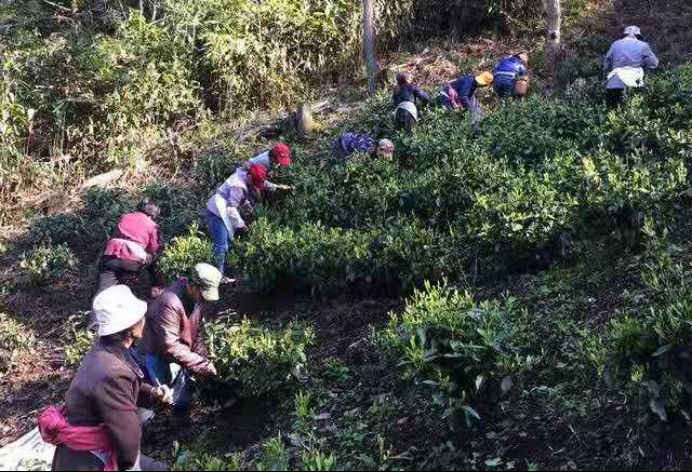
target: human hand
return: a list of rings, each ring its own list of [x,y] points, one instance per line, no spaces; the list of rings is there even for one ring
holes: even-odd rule
[[[172,405],[174,398],[174,393],[172,389],[165,385],[156,388],[152,391],[154,398],[158,400],[161,403],[165,405]]]
[[[277,189],[284,191],[292,191],[294,188],[292,186],[284,185],[277,185]]]
[[[203,375],[206,377],[216,377],[218,374],[216,368],[211,361],[205,369]]]

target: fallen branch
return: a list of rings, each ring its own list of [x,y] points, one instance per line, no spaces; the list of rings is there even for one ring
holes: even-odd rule
[[[55,3],[49,0],[40,0],[44,3],[48,5],[63,11],[68,12],[71,14],[74,13],[71,9],[61,5]]]

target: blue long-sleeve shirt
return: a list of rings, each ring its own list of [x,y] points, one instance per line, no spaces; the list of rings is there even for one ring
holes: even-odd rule
[[[459,101],[462,105],[464,109],[469,109],[471,106],[471,101],[477,89],[478,85],[475,76],[471,75],[468,75],[451,82],[450,86],[457,92]]]
[[[513,80],[520,76],[526,75],[528,71],[526,67],[518,57],[514,56],[504,58],[495,68],[494,71],[495,76],[502,76],[511,77]]]
[[[410,84],[403,87],[396,87],[393,94],[393,99],[395,107],[397,107],[403,102],[411,102],[416,103],[416,98],[426,103],[430,103],[431,101],[429,95],[419,87],[412,84]]]

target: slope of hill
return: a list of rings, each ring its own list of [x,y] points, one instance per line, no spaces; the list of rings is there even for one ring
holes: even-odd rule
[[[622,2],[599,6],[569,24],[563,93],[559,101],[536,95],[524,102],[505,104],[483,95],[487,113],[480,140],[470,140],[470,124],[462,117],[428,109],[414,138],[405,138],[392,128],[385,94],[364,103],[350,88],[330,92],[348,106],[331,105],[318,117],[326,126],[302,143],[282,124],[267,126],[266,118],[220,125],[210,119],[171,130],[165,141],[156,136],[110,188],[77,189],[70,159],[53,159],[28,169],[36,189],[25,191],[19,180],[10,180],[16,208],[3,207],[13,218],[2,234],[0,284],[1,442],[5,444],[31,428],[38,409],[63,398],[71,373],[92,340],[83,323],[96,276],[94,263],[118,215],[144,195],[156,197],[164,208],[165,269],[171,277],[191,262],[208,256],[209,245],[196,229],[197,211],[210,190],[241,160],[277,136],[293,142],[297,165],[275,178],[296,185],[295,194],[266,203],[257,213],[251,235],[238,244],[233,256],[247,281],[210,309],[210,321],[228,315],[231,321],[214,321],[208,334],[225,383],[202,387],[202,400],[186,419],[163,416],[146,429],[144,452],[195,470],[376,469],[687,469],[691,468],[692,308],[689,301],[691,164],[692,72],[684,56],[692,36],[680,26],[691,13],[686,2]],[[647,90],[614,114],[604,110],[602,85],[594,66],[620,26],[640,20],[668,69],[649,79]],[[435,82],[454,69],[484,68],[509,49],[528,46],[521,39],[427,44],[428,51],[393,55],[391,61]],[[394,137],[398,148],[393,160],[373,161],[364,156],[344,165],[328,157],[332,138],[345,129],[372,131],[379,122],[382,133]],[[258,130],[259,138],[238,140]]]

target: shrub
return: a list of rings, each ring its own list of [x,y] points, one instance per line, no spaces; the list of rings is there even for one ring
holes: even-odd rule
[[[208,239],[204,238],[197,225],[195,224],[189,227],[187,235],[177,237],[168,245],[159,259],[159,268],[164,275],[170,279],[172,279],[186,275],[189,269],[202,262],[210,262],[212,259],[212,244]]]
[[[197,220],[199,200],[196,194],[188,189],[175,186],[168,184],[159,184],[144,188],[143,195],[152,199],[158,204],[161,209],[161,215],[158,222],[160,226],[165,240],[180,234],[182,229],[187,227]]]
[[[33,221],[31,231],[32,241],[36,243],[53,244],[60,244],[72,242],[76,238],[80,238],[85,224],[78,215],[65,213],[58,213],[58,214],[37,218]]]
[[[7,372],[15,361],[17,357],[33,348],[36,343],[36,339],[32,331],[17,321],[9,317],[9,315],[0,312],[0,377]]]
[[[232,471],[245,470],[242,466],[242,454],[224,455],[223,458],[209,454],[203,444],[191,448],[176,451],[175,458],[175,462],[172,468],[173,471]]]
[[[85,206],[82,212],[82,217],[86,224],[84,230],[91,243],[105,243],[111,236],[117,225],[119,218],[124,214],[134,211],[135,206],[122,189],[101,189],[95,188],[88,190],[85,201]]]
[[[648,237],[646,257],[642,278],[651,296],[651,301],[635,310],[629,310],[611,321],[604,344],[607,348],[604,373],[611,387],[619,386],[631,390],[636,398],[647,398],[648,405],[640,405],[639,418],[652,414],[665,422],[673,415],[681,415],[689,419],[692,414],[692,378],[689,367],[692,359],[692,292],[689,287],[691,272],[687,264],[676,260],[676,248],[670,244],[666,237],[657,236],[649,221],[645,228]]]
[[[462,402],[462,408],[472,416],[478,416],[469,405],[482,398],[482,394],[505,392],[511,387],[513,375],[517,375],[531,362],[531,358],[523,354],[518,340],[522,327],[522,319],[528,315],[514,306],[514,299],[476,303],[471,295],[443,285],[434,286],[426,283],[425,289],[414,293],[402,314],[391,314],[389,326],[377,333],[378,341],[383,348],[398,359],[403,379],[411,379],[445,393]]]
[[[57,281],[65,277],[66,274],[76,268],[78,264],[78,260],[70,248],[66,244],[60,245],[47,245],[38,247],[28,254],[23,254],[21,259],[20,266],[28,276],[30,281],[36,285],[43,285]]]
[[[221,379],[228,382],[241,382],[243,395],[255,397],[277,392],[302,378],[306,361],[306,349],[313,343],[313,334],[311,328],[303,328],[293,322],[281,330],[272,330],[260,327],[246,319],[239,323],[223,320],[206,324],[205,335],[211,359],[217,368]]]
[[[234,261],[243,267],[245,276],[249,277],[254,285],[262,289],[274,288],[281,280],[290,280],[294,286],[312,286],[315,290],[327,293],[333,293],[345,287],[347,283],[367,274],[370,265],[369,248],[372,236],[358,232],[326,227],[318,223],[310,223],[295,229],[283,227],[276,227],[263,218],[255,222],[247,239],[238,241],[234,246]]]
[[[87,312],[82,312],[69,318],[65,326],[65,331],[64,338],[66,341],[64,348],[64,353],[65,365],[69,368],[75,368],[79,366],[88,352],[90,351],[97,337],[96,333],[88,326],[88,317],[91,315]]]

